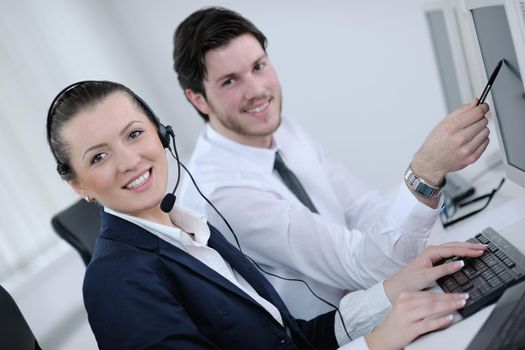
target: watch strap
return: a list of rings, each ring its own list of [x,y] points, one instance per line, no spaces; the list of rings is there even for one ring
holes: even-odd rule
[[[434,186],[430,184],[422,178],[415,174],[410,165],[406,170],[404,178],[409,187],[417,193],[426,198],[431,199],[436,197],[440,195],[444,188],[446,184],[446,178],[441,186]]]

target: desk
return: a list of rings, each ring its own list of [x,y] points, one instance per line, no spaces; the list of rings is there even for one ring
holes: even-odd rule
[[[434,227],[429,240],[429,244],[438,244],[451,241],[463,241],[473,236],[488,226],[492,227],[525,254],[525,189],[507,180],[500,191],[496,195],[488,208],[476,215],[444,231],[439,221]],[[459,314],[455,314],[455,323],[446,329],[431,333],[421,337],[407,347],[406,350],[420,350],[445,349],[450,350],[465,349],[489,316],[495,305],[492,305],[463,320]],[[492,172],[482,179],[476,189],[480,188],[479,193],[486,193],[496,186],[503,175],[502,170]],[[436,285],[432,290],[441,291]]]

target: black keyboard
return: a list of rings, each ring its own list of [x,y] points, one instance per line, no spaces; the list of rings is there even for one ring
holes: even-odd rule
[[[517,283],[525,278],[525,256],[494,230],[489,227],[467,241],[470,242],[488,244],[488,249],[480,258],[467,258],[455,257],[444,262],[455,260],[464,260],[465,266],[459,271],[451,275],[446,276],[437,280],[438,285],[446,292],[451,293],[460,293],[467,292],[470,296],[466,303],[465,307],[457,311],[465,318],[497,300],[507,288]]]

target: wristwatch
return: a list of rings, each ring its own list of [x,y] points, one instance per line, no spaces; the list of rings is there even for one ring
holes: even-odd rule
[[[431,185],[423,179],[414,173],[410,165],[405,173],[404,178],[407,183],[415,192],[428,199],[434,198],[440,195],[446,185],[446,179],[444,179],[443,184],[438,187]]]

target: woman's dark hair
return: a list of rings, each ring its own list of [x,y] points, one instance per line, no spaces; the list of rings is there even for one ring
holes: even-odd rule
[[[124,85],[108,81],[81,81],[68,86],[58,93],[49,107],[47,118],[47,139],[49,146],[57,164],[57,171],[65,181],[69,181],[75,178],[75,174],[70,164],[70,159],[68,146],[62,136],[61,132],[63,127],[80,112],[85,109],[93,106],[100,102],[106,97],[115,92],[121,91],[129,95],[137,104],[141,109],[153,122],[157,126],[157,120],[151,111],[135,93]]]
[[[245,34],[251,34],[260,44],[262,48],[266,51],[266,36],[248,20],[236,12],[220,7],[211,7],[196,11],[183,21],[177,28],[174,35],[174,49],[173,54],[174,68],[178,76],[178,80],[183,90],[189,89],[206,97],[203,82],[207,75],[205,63],[205,55],[208,51],[225,45],[233,39]],[[197,111],[205,121],[208,121],[208,116],[197,109]]]

